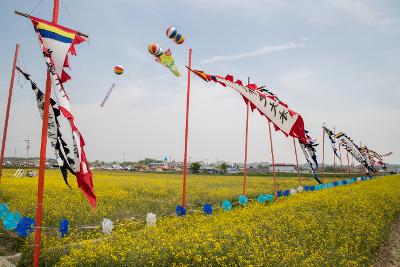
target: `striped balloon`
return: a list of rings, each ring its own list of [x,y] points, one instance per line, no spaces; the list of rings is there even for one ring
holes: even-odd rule
[[[159,53],[160,49],[159,45],[155,43],[151,43],[150,45],[149,43],[148,50],[151,54],[155,55]]]
[[[185,38],[184,34],[179,33],[175,36],[174,41],[176,44],[182,44],[184,42]]]
[[[117,75],[121,75],[124,71],[124,70],[123,66],[119,65],[117,65],[114,67],[114,71]]]
[[[171,26],[172,27],[170,27],[167,29],[166,34],[169,38],[173,39],[177,34],[178,33],[176,28],[175,28]]]
[[[163,49],[161,48],[159,48],[159,51],[157,53],[153,54],[157,57],[161,56],[163,53]]]

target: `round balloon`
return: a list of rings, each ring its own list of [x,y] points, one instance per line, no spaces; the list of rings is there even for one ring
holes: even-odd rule
[[[123,66],[119,65],[117,65],[114,67],[114,71],[117,75],[121,75],[124,71],[124,70]]]
[[[150,45],[149,43],[148,50],[149,52],[154,55],[158,53],[159,53],[160,48],[159,45],[155,43],[151,43]]]
[[[161,48],[159,48],[158,52],[154,54],[157,58],[158,57],[162,55],[163,53],[163,49]]]
[[[185,38],[184,34],[179,33],[175,36],[174,40],[176,44],[182,44],[184,42]]]
[[[166,34],[169,38],[173,39],[177,34],[177,32],[176,28],[175,28],[171,26],[172,27],[170,27],[166,30]]]

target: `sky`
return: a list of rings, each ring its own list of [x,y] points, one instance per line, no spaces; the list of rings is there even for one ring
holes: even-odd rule
[[[392,151],[394,155],[385,159],[390,163],[400,163],[400,119],[400,2],[395,0],[380,1],[332,0],[320,1],[250,0],[146,1],[124,0],[61,0],[59,24],[87,33],[90,41],[76,47],[78,55],[70,58],[72,80],[66,84],[77,123],[86,141],[86,153],[89,160],[123,161],[135,161],[148,157],[161,159],[166,156],[179,161],[183,161],[187,75],[188,49],[193,48],[193,68],[220,75],[231,74],[240,79],[266,86],[303,117],[305,126],[320,144],[317,148],[318,158],[322,159],[322,124],[346,133],[355,140],[382,154]],[[206,82],[192,75],[190,102],[188,154],[190,160],[214,162],[218,159],[233,162],[243,162],[246,107],[240,95],[232,89]],[[4,121],[15,43],[21,44],[21,52],[18,63],[44,89],[46,67],[31,23],[25,18],[14,14],[14,10],[30,13],[34,16],[50,20],[52,12],[52,0],[0,0],[0,23],[4,26],[0,44],[0,112],[1,130]],[[16,75],[5,156],[24,156],[26,152],[24,140],[29,139],[31,144],[30,155],[39,155],[41,123],[32,91],[23,78]],[[267,120],[255,112],[249,115],[249,133],[248,162],[271,161]],[[156,62],[146,49],[150,42],[156,42],[165,50],[170,47],[182,77],[177,78]],[[295,163],[293,140],[280,132],[272,132],[275,162]],[[175,27],[187,37],[183,45],[175,45],[164,33],[169,26]],[[116,86],[104,108],[99,104],[114,81]],[[325,143],[326,163],[333,163],[331,144]],[[120,76],[114,75],[113,68],[117,63],[125,67],[125,73]],[[299,155],[300,164],[305,162],[304,156]],[[53,151],[48,147],[48,156],[53,157]],[[344,165],[347,157],[343,154]]]

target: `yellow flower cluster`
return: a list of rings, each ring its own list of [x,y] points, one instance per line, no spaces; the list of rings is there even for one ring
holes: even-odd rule
[[[155,212],[158,216],[171,214],[180,201],[181,175],[134,174],[122,172],[117,174],[105,172],[95,173],[95,188],[98,198],[98,211],[92,212],[77,189],[67,190],[56,173],[47,172],[44,221],[48,225],[57,225],[63,216],[71,221],[71,227],[92,223],[99,225],[104,216],[116,222],[112,235],[103,235],[100,230],[73,230],[64,240],[50,232],[43,235],[41,263],[45,265],[70,266],[365,266],[371,264],[381,243],[386,237],[392,222],[400,212],[400,176],[394,175],[325,190],[298,194],[270,204],[260,204],[253,202],[246,206],[227,212],[216,210],[211,216],[195,213],[182,218],[169,216],[158,219],[156,227],[147,227],[131,217],[144,219],[146,212]],[[236,200],[242,191],[242,177],[218,176],[190,176],[188,182],[188,202],[193,204],[220,203],[224,199]],[[34,212],[36,182],[21,179],[7,178],[2,183],[0,192],[12,209],[28,213]],[[273,186],[272,179],[263,177],[249,177],[248,197],[255,197],[260,193],[271,193]],[[296,178],[279,178],[281,189],[295,188],[299,185]],[[29,264],[31,260],[31,239],[25,246],[23,263]]]

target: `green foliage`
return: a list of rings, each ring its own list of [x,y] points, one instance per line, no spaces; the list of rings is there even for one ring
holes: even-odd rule
[[[199,173],[201,166],[201,164],[197,162],[193,162],[192,164],[191,162],[190,169],[192,173]]]
[[[219,168],[223,174],[226,174],[227,172],[228,165],[226,163],[222,163],[219,167]]]

